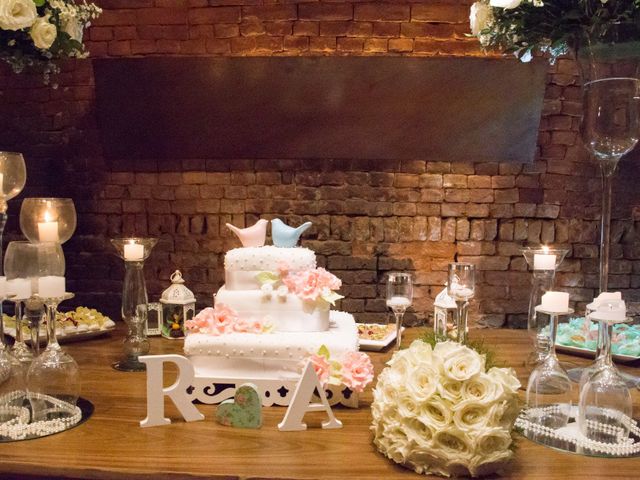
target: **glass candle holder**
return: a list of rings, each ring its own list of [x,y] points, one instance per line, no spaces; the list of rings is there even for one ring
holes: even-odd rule
[[[75,206],[72,200],[68,198],[27,198],[23,201],[20,213],[20,226],[23,233],[32,243],[52,242],[61,244],[70,239],[76,228],[76,224],[77,220]]]
[[[407,308],[411,306],[413,298],[413,282],[412,275],[407,272],[389,272],[387,280],[387,290],[386,303],[388,308],[390,308],[394,315],[396,324],[396,339],[395,346],[396,350],[400,350],[403,318]]]
[[[143,268],[145,262],[158,239],[130,237],[132,238],[120,238],[111,240],[119,256],[125,261],[125,273],[122,297],[122,317],[128,327],[128,334],[124,342],[124,355],[122,359],[112,365],[115,369],[123,371],[146,371],[146,365],[138,360],[139,356],[147,354],[150,348],[145,329],[148,312],[148,300]]]
[[[21,153],[0,151],[0,268],[3,268],[3,261],[2,238],[7,219],[7,201],[18,195],[24,188],[26,181],[26,168],[24,159]]]
[[[448,269],[447,293],[456,302],[456,318],[457,340],[460,343],[466,343],[468,335],[468,312],[469,300],[474,297],[475,289],[475,265],[468,263],[450,263]]]
[[[538,315],[535,307],[541,303],[542,295],[547,292],[552,290],[556,272],[569,250],[567,249],[541,246],[539,247],[526,247],[521,250],[529,267],[533,270],[527,320],[527,326],[529,334],[534,344],[534,351],[527,361],[528,364],[538,364],[545,358],[549,348],[549,337],[546,333],[545,328],[548,324],[546,315]]]

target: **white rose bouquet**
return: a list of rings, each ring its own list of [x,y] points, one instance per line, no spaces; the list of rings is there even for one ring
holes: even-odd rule
[[[487,368],[486,356],[464,345],[449,341],[438,343],[434,346],[417,339],[409,348],[396,353],[378,378],[372,406],[374,442],[379,451],[392,460],[421,474],[436,474],[446,476],[480,476],[495,472],[513,457],[511,431],[520,409],[517,391],[521,385],[511,369],[493,367]]]
[[[88,54],[82,42],[83,29],[89,25],[91,19],[96,18],[102,11],[99,7],[84,0],[77,3],[73,0],[0,0],[0,58],[10,64],[15,72],[19,73],[26,68],[39,70],[44,73],[45,82],[49,81],[50,75],[59,71],[54,60],[66,57],[84,57]]]
[[[548,52],[552,61],[558,56],[578,47],[588,38],[616,42],[620,41],[618,35],[624,35],[637,40],[640,23],[640,0],[583,0],[577,1],[555,0],[478,0],[471,7],[470,15],[471,33],[478,38],[484,47],[495,48],[514,53],[523,61],[529,61],[535,51]]]

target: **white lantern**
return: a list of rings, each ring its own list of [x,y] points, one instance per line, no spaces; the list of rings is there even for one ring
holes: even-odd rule
[[[163,292],[161,297],[159,303],[154,303],[149,305],[149,312],[153,311],[157,312],[157,322],[152,322],[151,314],[150,316],[147,333],[150,335],[155,334],[161,334],[164,338],[175,339],[184,338],[185,334],[185,321],[190,320],[194,317],[196,300],[194,294],[184,284],[184,280],[180,271],[176,270],[171,276],[172,285]]]

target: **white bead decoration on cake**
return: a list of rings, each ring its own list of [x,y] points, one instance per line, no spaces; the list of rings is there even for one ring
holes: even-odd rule
[[[276,271],[284,265],[291,271],[298,271],[316,268],[316,255],[312,250],[303,247],[285,248],[280,248],[272,246],[259,247],[237,248],[228,251],[225,256],[224,266],[226,271],[253,271],[257,272],[264,271]]]

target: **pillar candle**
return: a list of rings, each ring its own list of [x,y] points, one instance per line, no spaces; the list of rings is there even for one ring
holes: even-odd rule
[[[540,309],[544,311],[556,313],[561,313],[569,311],[569,293],[563,292],[556,292],[550,291],[544,294],[543,293]]]
[[[22,300],[29,298],[32,294],[31,283],[31,279],[27,278],[15,278],[17,279],[7,280],[7,290],[9,294],[15,295],[15,299]]]
[[[556,256],[555,254],[534,254],[534,267],[533,265],[534,270],[555,270]]]
[[[134,243],[124,244],[124,257],[125,261],[139,261],[143,260],[144,256],[144,246],[140,244]]]
[[[40,297],[45,298],[60,298],[64,296],[65,292],[65,278],[60,276],[45,276],[38,279],[38,293]]]
[[[58,221],[51,221],[52,216],[47,209],[44,214],[44,222],[38,222],[38,226],[39,242],[58,242],[59,240]]]

